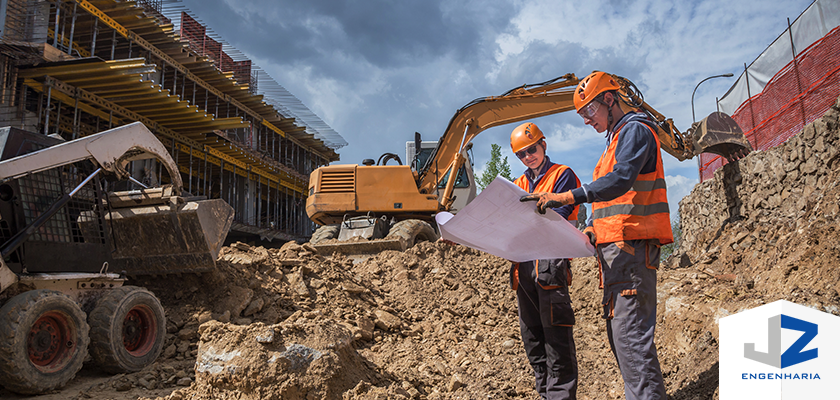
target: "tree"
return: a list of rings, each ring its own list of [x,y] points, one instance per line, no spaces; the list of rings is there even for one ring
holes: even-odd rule
[[[505,178],[512,181],[510,168],[507,157],[502,158],[501,153],[501,146],[495,143],[491,145],[491,158],[486,164],[486,168],[478,179],[477,184],[481,190],[485,189],[496,177],[500,175]]]
[[[661,247],[660,260],[663,261],[673,254],[679,249],[681,238],[681,230],[680,217],[678,214],[676,219],[672,221],[672,231],[674,242],[670,244]]]

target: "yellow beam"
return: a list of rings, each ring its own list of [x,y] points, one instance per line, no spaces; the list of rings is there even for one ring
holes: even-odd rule
[[[175,131],[160,125],[156,122],[109,101],[103,99],[83,89],[74,87],[51,77],[47,77],[47,83],[65,94],[74,92],[80,101],[80,105],[85,101],[94,104],[135,121],[143,122],[150,130],[156,133],[197,148],[207,148],[209,154],[219,158],[230,164],[236,165],[238,170],[247,170],[248,166],[246,162],[230,156],[215,148],[201,144]],[[298,183],[294,177],[284,172],[272,172],[262,168],[251,166],[251,172],[257,175],[262,176],[271,181],[278,181],[281,185],[305,195],[308,189],[304,182]],[[75,105],[75,98],[67,98],[61,101],[71,107]]]

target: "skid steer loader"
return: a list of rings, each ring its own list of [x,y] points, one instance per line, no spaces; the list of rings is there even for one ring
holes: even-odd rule
[[[541,83],[516,87],[501,95],[476,99],[457,111],[426,162],[413,170],[410,165],[374,165],[373,160],[368,160],[362,165],[333,165],[321,167],[311,173],[306,210],[312,221],[322,225],[313,235],[311,241],[316,248],[348,254],[368,253],[386,249],[405,249],[418,240],[434,240],[437,236],[430,223],[437,212],[452,210],[456,183],[463,174],[451,172],[472,167],[467,154],[475,137],[488,128],[574,110],[573,93],[580,80],[572,73]],[[663,150],[682,162],[704,152],[719,154],[729,160],[741,159],[752,150],[741,129],[729,115],[717,112],[692,125],[686,132],[679,131],[672,122],[646,103],[634,84],[623,77],[612,75],[619,84],[620,107],[625,111],[645,112],[654,123]],[[419,138],[415,148],[420,149]]]
[[[123,284],[130,276],[207,272],[214,269],[216,257],[233,220],[233,209],[221,199],[207,200],[182,193],[182,182],[175,162],[154,135],[142,123],[134,123],[71,141],[9,128],[0,128],[0,315],[0,381],[6,389],[23,394],[36,394],[59,388],[75,376],[89,351],[96,366],[113,373],[138,371],[155,361],[162,351],[166,322],[162,305],[149,290]],[[141,187],[146,186],[132,178],[126,168],[131,161],[156,158],[168,172],[170,183],[163,186],[118,192],[110,191],[116,183],[133,180]]]

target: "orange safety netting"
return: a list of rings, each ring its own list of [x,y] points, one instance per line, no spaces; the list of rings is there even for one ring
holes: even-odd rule
[[[834,104],[840,92],[840,27],[837,27],[798,54],[795,59],[782,68],[767,84],[761,93],[754,95],[742,104],[732,116],[743,130],[754,150],[766,150],[782,143],[802,130],[804,126],[822,116]],[[702,153],[700,157],[700,178],[701,182],[712,177],[715,170],[726,164],[726,160],[716,154]]]

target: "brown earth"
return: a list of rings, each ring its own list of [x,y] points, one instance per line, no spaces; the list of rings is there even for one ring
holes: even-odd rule
[[[206,275],[133,281],[156,292],[166,309],[168,321],[165,351],[155,364],[138,373],[110,376],[88,365],[66,388],[30,399],[397,399],[538,399],[519,336],[514,292],[508,288],[508,261],[464,247],[424,242],[404,252],[386,251],[357,263],[347,257],[319,255],[312,246],[288,243],[278,250],[237,243],[221,251],[217,271]],[[656,338],[668,392],[673,399],[717,399],[719,318],[781,298],[839,315],[840,240],[838,220],[840,155],[840,101],[823,117],[783,145],[726,166],[681,201],[682,243],[671,258],[663,261],[658,274],[658,328]],[[579,399],[623,399],[623,384],[607,342],[601,312],[597,265],[592,258],[573,260],[574,280],[571,292],[577,319],[575,331],[580,373]],[[2,399],[24,398],[0,389]]]

